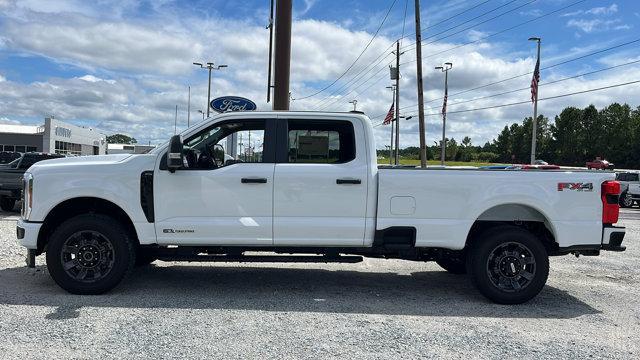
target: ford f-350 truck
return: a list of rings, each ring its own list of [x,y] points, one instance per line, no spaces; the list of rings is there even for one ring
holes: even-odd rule
[[[49,273],[59,286],[74,294],[99,294],[114,288],[135,266],[157,261],[283,262],[359,262],[364,257],[433,261],[454,274],[468,274],[481,293],[497,303],[523,303],[540,293],[548,277],[550,255],[599,255],[601,250],[623,251],[624,227],[617,227],[619,186],[611,172],[379,168],[376,162],[376,148],[370,119],[357,113],[284,112],[242,112],[221,114],[189,129],[147,154],[93,156],[42,161],[32,166],[24,176],[24,205],[17,226],[18,241],[27,249],[27,264],[34,265],[35,256],[45,253]]]

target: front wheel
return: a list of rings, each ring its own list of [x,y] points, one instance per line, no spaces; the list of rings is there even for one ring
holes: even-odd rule
[[[484,296],[497,303],[504,304],[517,304],[526,302],[536,296],[543,288],[548,277],[549,267],[548,254],[539,239],[526,230],[513,226],[505,226],[489,229],[473,241],[467,264],[467,269],[471,274],[471,279],[478,289]]]
[[[58,285],[69,292],[75,294],[101,294],[114,288],[131,270],[135,262],[135,248],[133,242],[125,228],[115,219],[99,214],[88,214],[74,217],[62,223],[51,235],[46,252],[47,267],[51,276]]]

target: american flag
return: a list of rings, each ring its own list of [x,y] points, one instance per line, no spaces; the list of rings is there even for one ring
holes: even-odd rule
[[[389,111],[386,116],[383,122],[383,125],[387,125],[391,123],[393,121],[394,113],[394,103],[392,103],[392,104]]]
[[[445,93],[443,101],[442,114],[445,115],[446,113],[447,104],[448,96],[448,89],[449,88],[445,87]]]
[[[532,103],[534,102],[537,97],[538,89],[538,85],[540,78],[540,74],[539,69],[540,65],[539,58],[536,63],[535,69],[533,75],[531,82],[531,99]]]

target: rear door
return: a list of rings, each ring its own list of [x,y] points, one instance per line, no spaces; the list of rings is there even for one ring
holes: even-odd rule
[[[277,160],[274,176],[274,216],[273,229],[275,245],[342,246],[363,246],[367,200],[367,171],[368,167],[365,144],[356,143],[356,139],[364,139],[364,129],[361,123],[350,120],[318,120],[310,118],[278,120]]]

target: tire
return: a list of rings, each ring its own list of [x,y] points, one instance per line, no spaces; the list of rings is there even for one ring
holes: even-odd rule
[[[136,252],[134,242],[127,231],[116,219],[100,214],[88,214],[74,217],[62,223],[51,235],[47,246],[46,257],[47,266],[51,276],[60,287],[73,294],[92,295],[105,293],[118,285],[126,275],[130,273],[135,262]]]
[[[632,197],[632,195],[627,192],[624,192],[624,193],[620,195],[619,202],[620,207],[624,208],[628,208],[633,206],[634,201]]]
[[[549,261],[547,252],[539,239],[524,229],[513,226],[502,226],[489,229],[476,238],[472,244],[467,261],[467,269],[474,284],[483,296],[499,304],[518,304],[526,302],[536,296],[543,288],[547,280],[549,271]]]
[[[3,211],[10,212],[14,210],[16,200],[11,198],[3,197],[1,198],[0,199],[0,207]]]
[[[452,257],[443,257],[436,260],[436,263],[445,270],[453,274],[466,274],[466,263],[464,259],[460,257],[450,256]]]

